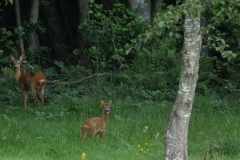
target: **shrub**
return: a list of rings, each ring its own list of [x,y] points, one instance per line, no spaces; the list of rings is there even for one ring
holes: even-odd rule
[[[141,33],[143,33],[147,26],[147,22],[143,20],[124,6],[124,5],[119,3],[115,3],[112,10],[104,10],[103,5],[94,3],[90,3],[90,19],[84,22],[79,25],[79,31],[88,41],[88,47],[83,50],[84,53],[90,57],[94,70],[98,70],[109,69],[121,68],[135,56],[133,55],[126,55],[124,50],[124,46],[129,43],[131,43],[131,40],[136,38]]]

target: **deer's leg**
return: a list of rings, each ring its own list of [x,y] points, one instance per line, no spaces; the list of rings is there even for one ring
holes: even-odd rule
[[[36,108],[36,105],[38,101],[36,93],[36,91],[33,87],[31,90],[31,91],[34,98],[34,108]]]
[[[24,100],[23,98],[24,102],[24,107],[26,110],[27,104],[27,91],[23,90],[22,91],[23,96]]]
[[[44,85],[43,88],[40,90],[41,100],[42,107],[44,107]]]

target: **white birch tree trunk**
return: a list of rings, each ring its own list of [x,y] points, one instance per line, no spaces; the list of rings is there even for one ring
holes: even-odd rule
[[[30,24],[34,25],[36,24],[38,20],[39,10],[39,0],[32,0],[31,5],[30,13],[29,22]],[[33,50],[38,49],[39,45],[38,44],[38,40],[36,32],[34,29],[30,29],[29,34],[29,40],[30,46]]]
[[[192,105],[194,100],[196,84],[198,79],[199,62],[201,46],[200,21],[200,0],[185,0],[186,9],[188,14],[185,15],[184,28],[184,40],[182,56],[182,64],[180,76],[178,92],[170,117],[166,130],[166,141],[165,156],[165,160],[187,160],[188,158],[187,144],[188,128],[190,118],[192,109]]]
[[[130,4],[132,10],[136,11],[137,15],[141,17],[149,22],[151,22],[151,1],[149,0],[129,0],[129,4]]]

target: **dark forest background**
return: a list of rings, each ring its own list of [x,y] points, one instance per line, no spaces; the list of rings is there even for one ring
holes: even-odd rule
[[[102,0],[93,1],[77,0],[23,0],[19,1],[1,0],[0,7],[0,99],[2,105],[10,105],[22,100],[21,95],[14,78],[10,55],[17,58],[24,53],[26,57],[22,67],[22,72],[42,71],[47,79],[47,83],[45,95],[46,103],[50,104],[56,96],[64,95],[66,99],[75,97],[80,98],[95,96],[96,97],[116,97],[153,100],[174,100],[176,95],[181,67],[181,57],[183,41],[183,24],[185,11],[181,1],[156,0],[137,2],[133,0],[126,1]],[[221,98],[229,100],[237,100],[240,96],[239,91],[240,67],[239,63],[240,45],[240,2],[229,0],[204,0],[202,11],[202,50],[200,64],[199,79],[196,92],[198,96],[206,96],[213,94]],[[34,12],[38,13],[37,21],[32,23],[29,16]],[[35,1],[39,2],[38,10],[32,8]],[[17,24],[16,18],[19,14],[21,25]],[[24,45],[24,52],[20,47],[21,39]],[[20,13],[16,9],[16,3],[19,3]]]

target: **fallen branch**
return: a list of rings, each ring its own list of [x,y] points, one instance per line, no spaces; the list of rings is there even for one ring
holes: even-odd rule
[[[81,82],[85,80],[89,79],[95,76],[101,76],[109,74],[110,73],[105,72],[103,73],[98,73],[91,75],[88,76],[74,82],[71,82],[72,84]],[[48,79],[47,84],[52,84],[53,85],[59,82],[69,79],[69,77],[64,77],[64,78],[56,80],[51,80],[49,81]]]
[[[57,80],[47,81],[48,85],[50,82],[50,84],[54,84],[62,81],[67,79],[69,78],[64,77],[66,78],[59,79]]]
[[[231,92],[240,92],[240,89],[234,89],[232,90],[226,86],[224,88],[230,91]]]
[[[103,73],[97,73],[83,78],[77,81],[73,82],[70,83],[76,83],[81,82],[87,79],[89,79],[95,76],[101,76],[109,74],[110,73],[105,72]]]

